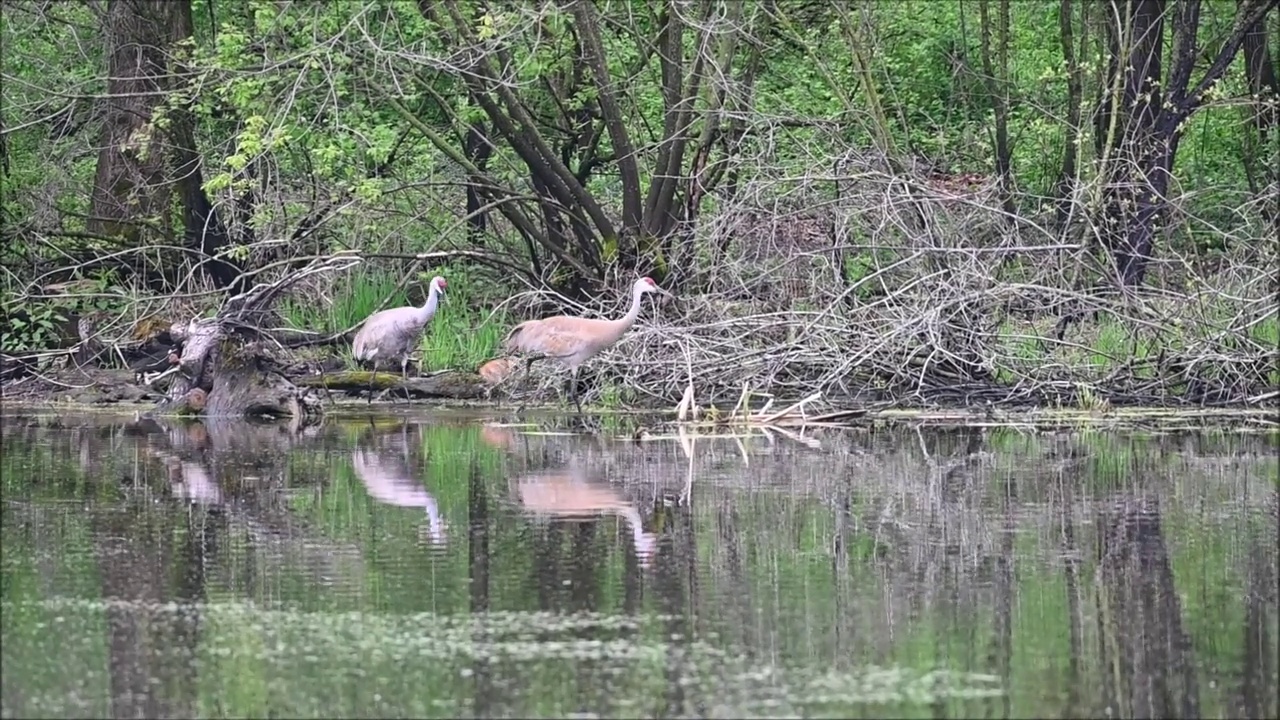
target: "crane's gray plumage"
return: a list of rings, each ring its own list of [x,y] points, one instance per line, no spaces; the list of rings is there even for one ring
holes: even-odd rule
[[[353,356],[358,362],[372,364],[375,374],[382,363],[399,359],[403,377],[407,381],[407,367],[410,354],[417,344],[423,330],[436,312],[440,296],[444,294],[447,283],[443,277],[435,276],[431,281],[426,302],[421,308],[412,306],[393,308],[374,313],[363,324],[353,340],[352,347]],[[371,389],[369,401],[373,400]]]

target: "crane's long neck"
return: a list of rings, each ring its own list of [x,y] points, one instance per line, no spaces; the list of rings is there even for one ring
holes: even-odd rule
[[[419,312],[420,323],[424,324],[431,319],[437,310],[439,299],[439,294],[434,285],[429,291],[427,300]]]
[[[637,320],[641,309],[643,293],[637,288],[633,290],[633,297],[631,305],[627,313],[622,317],[614,321],[619,336],[627,331]]]

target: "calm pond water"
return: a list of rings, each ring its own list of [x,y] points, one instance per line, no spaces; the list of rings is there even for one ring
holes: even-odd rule
[[[1127,432],[895,427],[741,437],[635,437],[621,430],[570,435],[566,420],[546,419],[536,433],[453,415],[353,417],[300,432],[238,424],[160,424],[117,417],[9,414],[3,418],[2,709],[3,717],[1274,717],[1277,713],[1277,436],[1225,431]]]

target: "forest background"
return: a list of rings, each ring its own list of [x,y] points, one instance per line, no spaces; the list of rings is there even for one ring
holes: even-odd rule
[[[631,281],[647,273],[680,299],[650,307],[619,351],[601,356],[589,397],[603,403],[672,403],[692,383],[706,401],[735,401],[746,387],[774,394],[954,404],[1029,403],[1087,406],[1275,403],[1280,396],[1277,221],[1280,217],[1279,0],[955,0],[855,2],[673,0],[573,2],[132,0],[3,3],[0,127],[0,299],[6,367],[31,372],[75,363],[83,343],[122,344],[156,323],[228,313],[304,352],[348,351],[344,340],[372,310],[422,301],[421,270],[448,278],[449,298],[422,340],[423,369],[472,368],[499,354],[499,339],[519,320],[565,311],[615,314]]]

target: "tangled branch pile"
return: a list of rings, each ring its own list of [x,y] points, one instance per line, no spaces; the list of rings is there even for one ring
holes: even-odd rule
[[[1024,403],[1076,405],[1261,403],[1277,399],[1277,250],[1265,227],[1247,222],[1232,235],[1202,218],[1180,217],[1183,234],[1216,233],[1227,248],[1213,263],[1168,249],[1153,266],[1148,286],[1136,293],[1119,291],[1111,260],[1083,219],[1055,230],[1002,212],[994,181],[957,185],[921,172],[893,173],[871,156],[850,155],[834,176],[758,182],[742,188],[735,201],[702,221],[698,247],[705,249],[696,267],[679,269],[681,299],[646,311],[629,336],[597,361],[606,374],[637,395],[672,407],[692,383],[701,401],[733,404],[746,388],[790,400],[819,392],[829,399],[926,404]],[[613,306],[585,310],[615,316]],[[525,305],[544,299],[530,294],[520,299]]]

